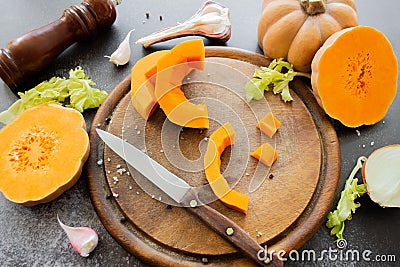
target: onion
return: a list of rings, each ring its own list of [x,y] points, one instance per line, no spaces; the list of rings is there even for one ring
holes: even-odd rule
[[[395,145],[386,146],[375,150],[368,158],[363,165],[362,174],[364,183],[367,187],[367,192],[372,200],[383,207],[400,207],[400,144],[393,144]]]

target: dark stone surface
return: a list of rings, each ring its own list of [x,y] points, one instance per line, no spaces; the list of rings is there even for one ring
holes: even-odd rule
[[[137,259],[125,251],[106,231],[99,220],[92,205],[87,186],[86,179],[83,175],[78,183],[53,202],[30,208],[23,207],[9,202],[0,194],[0,266],[146,266]],[[109,91],[128,74],[134,63],[144,55],[154,50],[172,47],[178,40],[157,45],[147,50],[138,45],[133,45],[135,40],[154,31],[183,21],[192,15],[204,1],[164,0],[125,0],[117,9],[117,20],[111,28],[102,32],[93,40],[74,45],[66,51],[45,71],[28,81],[24,86],[27,90],[40,82],[53,76],[68,76],[68,70],[78,65],[83,67],[100,88]],[[373,261],[375,256],[394,255],[398,266],[400,259],[399,247],[400,233],[400,210],[391,208],[382,209],[365,196],[360,199],[361,206],[351,221],[346,223],[345,237],[347,245],[342,254],[333,252],[331,259],[327,252],[338,248],[327,228],[322,226],[315,235],[307,242],[299,253],[306,255],[310,251],[314,251],[318,260],[308,260],[288,263],[288,266],[396,266],[395,262],[381,262]],[[333,122],[340,140],[342,155],[342,175],[339,190],[343,188],[344,182],[359,156],[368,155],[375,149],[382,146],[400,142],[400,125],[398,117],[400,110],[400,100],[398,95],[384,120],[373,126],[358,127],[359,137],[355,129],[347,128],[337,122]],[[2,13],[0,20],[1,29],[0,47],[5,47],[8,41],[21,34],[57,19],[65,8],[81,1],[47,0],[16,0],[0,2]],[[395,0],[376,1],[370,0],[357,0],[359,23],[375,27],[386,35],[393,45],[396,55],[400,57],[400,3]],[[256,30],[262,1],[224,1],[218,1],[230,8],[233,27],[232,37],[226,45],[259,52]],[[94,253],[87,258],[83,258],[74,252],[56,220],[57,213],[66,224],[74,226],[90,226],[98,232],[100,239],[99,244]],[[102,57],[112,53],[130,29],[135,29],[131,37],[132,56],[128,65],[117,68]],[[0,110],[6,109],[16,98],[2,82],[0,88]],[[361,260],[345,259],[345,251],[358,251]],[[362,252],[371,250],[370,263],[362,258]],[[89,126],[95,111],[90,111],[84,114]],[[207,40],[205,45],[213,45]],[[147,11],[151,17],[146,18]]]

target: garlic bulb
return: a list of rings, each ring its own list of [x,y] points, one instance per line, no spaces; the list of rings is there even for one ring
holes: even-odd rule
[[[110,59],[109,60],[109,61],[117,66],[126,64],[129,62],[131,53],[130,44],[129,44],[131,32],[135,30],[131,30],[120,44],[116,51],[109,56],[104,56]]]
[[[86,257],[94,250],[98,243],[98,236],[96,232],[92,229],[88,227],[71,227],[66,225],[62,223],[57,214],[57,219],[60,225],[66,233],[74,250],[79,253],[82,257]]]
[[[194,35],[202,36],[222,42],[226,42],[231,37],[231,24],[229,16],[229,9],[213,1],[207,1],[199,11],[189,19],[184,22],[151,34],[136,41],[136,44],[141,44],[146,47],[156,43],[180,37]]]

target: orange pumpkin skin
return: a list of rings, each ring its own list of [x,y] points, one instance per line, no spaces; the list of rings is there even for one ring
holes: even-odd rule
[[[344,125],[350,127],[357,127],[363,125],[372,125],[384,118],[397,93],[398,63],[391,44],[383,34],[374,28],[366,26],[358,26],[346,29],[332,35],[318,51],[313,59],[311,81],[314,94],[319,104],[329,116],[340,121]]]
[[[84,118],[78,111],[55,104],[46,103],[27,110],[0,131],[0,140],[8,140],[0,142],[0,190],[6,198],[13,202],[28,206],[49,202],[53,200],[75,184],[80,176],[83,166],[89,155],[90,146]]]
[[[319,0],[312,2],[308,0],[264,0],[263,5],[263,11],[258,24],[258,42],[265,55],[271,58],[283,58],[292,64],[296,70],[304,72],[310,72],[312,59],[317,51],[330,35],[345,28],[352,27],[358,25],[358,21],[355,3],[353,0]],[[315,2],[316,6],[312,5]]]

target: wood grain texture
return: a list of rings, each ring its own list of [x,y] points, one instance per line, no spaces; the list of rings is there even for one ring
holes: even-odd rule
[[[299,79],[291,83],[294,102],[284,104],[280,98],[269,93],[265,94],[269,107],[283,124],[273,139],[264,138],[255,127],[257,117],[249,114],[254,107],[249,107],[237,93],[223,90],[220,86],[193,82],[182,87],[189,99],[200,97],[212,97],[233,108],[219,113],[215,111],[208,131],[189,129],[178,130],[171,128],[176,140],[165,144],[162,140],[165,135],[165,116],[159,108],[146,124],[135,112],[130,105],[130,76],[115,88],[96,114],[91,131],[91,153],[87,168],[91,197],[102,222],[113,237],[129,251],[150,264],[169,266],[180,266],[201,265],[202,258],[207,258],[209,263],[216,266],[253,264],[240,256],[233,247],[184,209],[170,206],[157,200],[161,195],[150,186],[145,188],[151,194],[146,194],[135,181],[138,174],[128,168],[122,160],[101,144],[94,129],[98,126],[144,147],[150,156],[194,186],[202,186],[206,180],[201,170],[193,172],[179,168],[179,158],[172,157],[167,151],[173,148],[165,146],[171,143],[180,150],[191,168],[200,168],[203,140],[221,124],[229,120],[240,133],[246,133],[247,140],[239,137],[234,146],[222,155],[223,169],[234,174],[232,182],[237,190],[247,192],[253,174],[257,168],[263,170],[265,175],[273,174],[273,179],[266,179],[259,189],[249,194],[250,201],[248,214],[244,215],[226,207],[217,200],[209,204],[237,223],[261,244],[268,245],[269,249],[289,251],[300,247],[313,235],[324,220],[333,202],[340,174],[340,153],[336,134],[329,120],[319,107],[307,85]],[[269,60],[261,55],[241,50],[221,47],[206,47],[207,61],[226,65],[241,72],[250,77],[256,66],[269,65]],[[266,141],[274,143],[280,156],[269,171],[252,158],[240,156],[253,150]],[[126,168],[130,173],[118,174],[117,169]],[[100,166],[96,162],[103,158],[104,164]],[[114,192],[119,197],[111,197]]]

